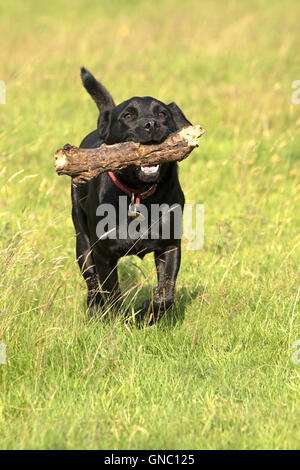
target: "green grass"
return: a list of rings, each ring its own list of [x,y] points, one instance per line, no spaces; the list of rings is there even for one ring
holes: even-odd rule
[[[7,105],[0,105],[0,285],[0,337],[7,345],[7,365],[0,365],[0,448],[5,449],[203,449],[300,449],[300,367],[291,363],[292,343],[300,338],[299,304],[295,301],[299,285],[299,207],[300,105],[291,104],[292,82],[299,78],[299,2],[222,1],[88,1],[60,1],[44,2],[32,1],[0,3],[1,53],[0,79],[7,83]],[[88,321],[85,309],[86,289],[75,260],[75,239],[70,213],[70,179],[56,176],[53,166],[53,152],[67,142],[77,144],[96,125],[97,109],[79,82],[79,67],[84,64],[107,86],[118,103],[133,95],[152,95],[166,102],[176,101],[192,122],[202,124],[207,131],[198,150],[180,165],[180,177],[188,202],[205,204],[205,247],[199,251],[183,251],[182,266],[178,278],[174,322],[167,318],[156,326],[139,330],[118,320],[107,326]],[[122,290],[140,284],[129,296],[137,307],[156,282],[152,256],[142,262],[132,257],[120,261]]]

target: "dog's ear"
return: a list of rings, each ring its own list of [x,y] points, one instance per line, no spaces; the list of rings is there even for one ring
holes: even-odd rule
[[[180,109],[176,104],[176,103],[173,102],[167,105],[167,106],[172,115],[172,117],[176,127],[176,130],[179,130],[185,127],[192,125],[186,118],[183,113]]]
[[[110,133],[110,129],[112,117],[112,107],[107,107],[103,109],[102,109],[100,113],[100,115],[98,119],[98,131],[101,139],[102,139],[105,143],[108,138]]]
[[[96,80],[94,76],[86,69],[83,66],[81,69],[81,76],[82,82],[85,88],[91,96],[95,102],[99,110],[101,110],[105,107],[111,106],[111,107],[115,106],[114,101],[110,94],[102,84]]]

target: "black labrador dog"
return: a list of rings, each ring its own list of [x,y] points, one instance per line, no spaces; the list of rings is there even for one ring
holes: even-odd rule
[[[132,204],[134,209],[139,208],[136,204],[138,197],[150,212],[153,204],[165,204],[169,207],[175,204],[183,210],[184,195],[179,182],[177,164],[172,162],[150,167],[133,166],[114,173],[104,173],[87,183],[72,188],[72,217],[76,232],[76,253],[80,269],[87,284],[88,292],[87,302],[90,314],[98,313],[107,301],[114,306],[113,312],[121,309],[122,299],[118,281],[117,263],[120,257],[128,255],[137,255],[142,258],[148,253],[154,252],[158,283],[152,299],[146,300],[136,311],[139,318],[150,317],[157,319],[170,307],[174,304],[174,296],[175,284],[181,261],[181,238],[174,235],[174,216],[171,221],[171,228],[167,237],[158,236],[154,237],[140,237],[134,240],[129,234],[121,238],[117,236],[121,228],[119,218],[119,196],[126,197],[128,207]],[[172,103],[167,105],[151,97],[134,97],[116,106],[111,96],[102,84],[98,82],[90,72],[82,67],[81,76],[84,87],[95,101],[100,112],[97,129],[85,137],[80,146],[84,148],[97,148],[103,143],[110,144],[133,141],[145,144],[162,142],[171,133],[191,124],[176,104]],[[101,217],[96,209],[102,204],[110,204],[117,209],[116,237],[112,238],[97,235],[97,225]],[[126,211],[121,223],[128,224],[136,215]],[[157,223],[161,226],[164,217],[160,217]],[[149,227],[153,221],[149,218],[146,223]]]

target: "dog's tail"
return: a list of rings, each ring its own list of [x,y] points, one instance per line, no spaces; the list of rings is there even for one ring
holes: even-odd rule
[[[82,82],[84,86],[87,91],[91,96],[95,102],[97,106],[100,111],[105,107],[111,107],[115,106],[114,100],[110,94],[104,86],[99,82],[95,78],[88,70],[81,66],[81,76]]]

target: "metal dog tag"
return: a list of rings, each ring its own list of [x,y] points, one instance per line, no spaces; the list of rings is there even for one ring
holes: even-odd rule
[[[128,209],[128,216],[135,219],[140,219],[138,220],[142,221],[145,219],[142,213],[138,212],[136,204],[134,202],[134,194],[132,194],[131,202],[130,203]]]

